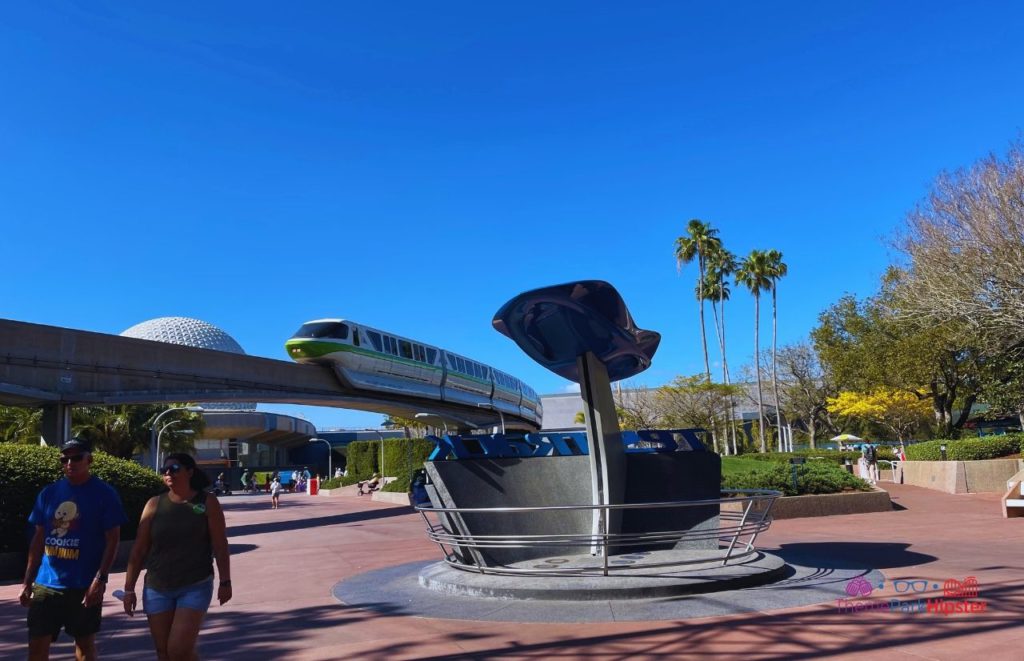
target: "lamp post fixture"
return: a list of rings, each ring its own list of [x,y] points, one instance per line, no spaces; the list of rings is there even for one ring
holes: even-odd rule
[[[150,436],[151,451],[153,456],[154,469],[159,471],[160,467],[159,460],[159,440],[157,430],[157,423],[166,415],[175,411],[202,412],[206,409],[199,406],[187,406],[183,407],[172,407],[160,413],[153,421],[151,425]]]
[[[173,420],[162,426],[157,435],[157,441],[156,446],[158,451],[156,460],[157,470],[162,465],[162,461],[160,458],[161,453],[159,448],[162,448],[162,435],[168,428],[183,421],[179,419],[180,420]],[[194,430],[190,430],[186,429],[179,432],[180,434],[191,435],[195,433]]]
[[[498,415],[500,420],[500,424],[501,432],[504,435],[506,432],[505,422],[503,414],[501,410],[496,407],[492,404],[488,403],[477,403],[477,407],[488,409],[495,411]]]
[[[311,443],[318,442],[322,442],[328,445],[328,472],[327,479],[333,479],[332,456],[333,447],[327,439],[317,438],[312,438],[307,442]]]

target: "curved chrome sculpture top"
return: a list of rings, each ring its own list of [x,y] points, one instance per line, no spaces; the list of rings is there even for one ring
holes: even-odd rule
[[[532,290],[518,295],[501,307],[492,322],[495,329],[515,341],[524,352],[543,366],[569,380],[580,383],[576,358],[588,352],[592,352],[607,370],[610,382],[625,379],[647,370],[662,338],[657,332],[640,329],[636,326],[620,294],[611,284],[598,280],[586,280]]]

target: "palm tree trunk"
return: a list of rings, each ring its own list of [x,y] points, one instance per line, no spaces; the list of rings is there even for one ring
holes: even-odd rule
[[[782,425],[782,420],[781,401],[779,397],[777,378],[777,306],[775,281],[773,279],[772,284],[772,308],[773,316],[772,320],[773,326],[772,351],[772,373],[773,395],[775,400],[776,416],[776,421],[781,433]],[[782,447],[782,436],[780,432],[780,451],[784,451]]]
[[[757,384],[759,430],[760,436],[760,453],[766,453],[767,449],[766,445],[765,434],[763,399],[759,358],[759,295],[755,294],[755,331],[754,335],[755,341],[754,364],[755,368]]]
[[[699,317],[706,377],[709,384],[711,380],[708,351],[706,339],[706,334],[704,312],[704,306],[703,285],[705,274],[705,267],[703,255],[698,255],[699,274],[698,289]]]
[[[720,294],[721,316],[721,345],[723,376],[723,380],[726,386],[730,386],[731,382],[726,355],[726,334],[724,297]],[[731,391],[728,397],[729,405],[729,414],[728,418],[730,438],[732,446],[732,454],[737,455],[738,451],[735,420],[734,421],[735,407],[735,400]]]

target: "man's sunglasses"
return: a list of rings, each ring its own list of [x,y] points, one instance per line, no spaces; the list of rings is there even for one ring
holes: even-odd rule
[[[85,458],[86,454],[80,453],[81,454],[67,455],[62,455],[60,458],[60,462],[65,465],[71,463],[75,463],[79,462]]]
[[[172,465],[167,465],[161,468],[160,472],[162,475],[166,475],[170,474],[173,475],[178,473],[182,468],[182,466],[178,464],[170,464]]]

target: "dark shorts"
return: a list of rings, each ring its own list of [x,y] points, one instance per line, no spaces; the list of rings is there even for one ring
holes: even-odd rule
[[[87,607],[82,604],[86,591],[81,589],[71,589],[57,590],[35,584],[33,588],[33,592],[27,619],[29,639],[50,636],[56,642],[61,628],[74,638],[85,638],[100,631],[101,617],[101,605]]]

